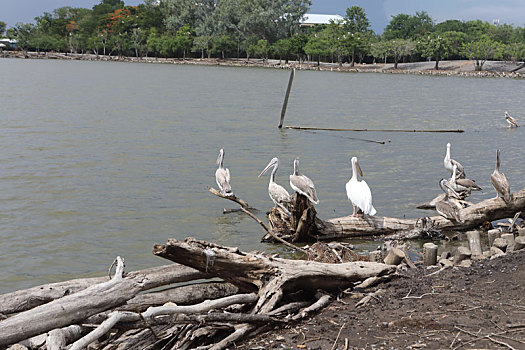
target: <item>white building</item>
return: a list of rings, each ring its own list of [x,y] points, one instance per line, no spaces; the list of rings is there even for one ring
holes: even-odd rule
[[[343,21],[344,19],[343,17],[339,15],[319,14],[312,14],[308,13],[310,14],[305,14],[305,15],[301,21],[300,25],[303,26],[312,26],[320,24],[330,24],[331,21],[337,22],[339,21]]]

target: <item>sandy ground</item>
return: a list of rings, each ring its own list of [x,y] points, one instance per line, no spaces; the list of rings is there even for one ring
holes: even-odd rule
[[[492,260],[474,261],[471,268],[457,267],[444,270],[431,276],[426,276],[434,271],[423,268],[409,269],[402,273],[406,276],[378,286],[373,290],[382,289],[385,293],[374,298],[364,307],[355,308],[361,294],[342,294],[329,306],[308,320],[284,329],[277,329],[237,345],[236,349],[453,349],[525,349],[525,250]]]

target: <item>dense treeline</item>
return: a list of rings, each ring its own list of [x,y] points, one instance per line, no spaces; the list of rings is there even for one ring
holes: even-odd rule
[[[368,62],[375,61],[394,62],[395,66],[402,61],[435,60],[437,69],[441,60],[450,59],[471,59],[476,61],[476,68],[480,70],[487,59],[519,61],[525,59],[525,28],[505,24],[498,25],[478,20],[468,21],[449,20],[436,25],[427,12],[418,12],[414,15],[402,14],[393,17],[381,36],[370,29],[370,23],[363,9],[357,6],[348,8],[343,21],[311,27],[300,27],[300,21],[311,6],[311,0],[148,0],[137,6],[126,6],[123,0],[102,0],[91,9],[63,7],[35,18],[35,23],[18,23],[13,27],[6,30],[5,22],[0,22],[0,34],[16,40],[19,50],[54,51],[103,55],[147,56],[184,58],[191,57],[249,57],[303,60],[327,61],[343,63]]]

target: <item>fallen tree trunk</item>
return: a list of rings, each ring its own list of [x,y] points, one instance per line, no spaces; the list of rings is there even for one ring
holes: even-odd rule
[[[47,284],[0,295],[0,314],[7,315],[24,311],[80,291],[97,284],[108,281],[109,277],[93,277],[95,278],[77,279],[56,283]],[[137,276],[146,276],[142,291],[173,283],[185,282],[198,279],[203,278],[203,274],[186,266],[175,264],[161,266],[127,273],[127,278],[133,278]]]
[[[183,242],[171,238],[165,245],[155,245],[153,250],[154,254],[176,262],[183,262],[188,266],[218,277],[238,286],[241,290],[250,291],[259,291],[260,299],[257,307],[265,309],[265,303],[272,299],[270,311],[281,298],[283,292],[289,291],[306,290],[314,291],[318,289],[329,290],[347,288],[357,281],[363,280],[369,277],[393,273],[395,267],[380,263],[368,262],[353,262],[341,264],[330,264],[306,261],[277,258],[271,258],[261,253],[244,253],[234,248],[224,247],[192,238],[188,238]],[[263,296],[265,288],[272,292]]]
[[[324,220],[317,218],[313,206],[304,209],[299,217],[292,210],[292,219],[285,220],[273,208],[269,215],[270,226],[275,229],[281,238],[292,241],[322,240],[369,236],[385,236],[398,239],[416,238],[430,236],[440,231],[463,231],[478,227],[487,221],[492,221],[514,216],[517,211],[525,212],[525,188],[513,194],[512,200],[507,204],[500,198],[494,198],[460,209],[461,222],[452,221],[438,215],[430,217],[411,219],[404,219],[376,216],[354,217],[349,216]],[[303,225],[308,229],[303,229],[300,235],[296,234],[298,230],[294,222],[300,222],[307,209],[311,214]],[[304,204],[297,199],[294,204],[302,208]],[[271,235],[266,235],[262,241],[272,241]]]

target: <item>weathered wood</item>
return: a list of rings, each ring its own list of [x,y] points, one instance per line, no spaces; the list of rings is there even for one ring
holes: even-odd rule
[[[436,265],[437,261],[437,257],[438,247],[436,244],[430,242],[423,244],[423,262],[424,266],[431,266]]]
[[[77,341],[71,346],[70,350],[80,350],[85,348],[91,343],[110,331],[118,322],[129,322],[140,323],[142,327],[147,327],[151,324],[162,324],[165,323],[154,319],[159,316],[166,316],[185,313],[189,314],[194,313],[205,313],[213,309],[221,308],[238,303],[254,303],[257,299],[256,294],[249,294],[235,295],[214,300],[207,300],[199,304],[183,306],[173,305],[154,307],[149,308],[147,311],[140,314],[126,311],[117,311],[110,314],[108,318],[101,323],[96,329]]]
[[[117,270],[114,277],[109,281],[94,285],[81,291],[36,307],[0,321],[0,346],[7,345],[47,332],[56,328],[64,327],[81,321],[90,316],[111,308],[121,305],[141,291],[147,282],[147,276],[141,274],[130,277],[123,277],[123,261],[119,256]]]
[[[369,132],[405,132],[414,133],[418,132],[427,133],[462,133],[465,131],[461,129],[359,129],[337,128],[330,128],[312,127],[290,126],[285,127],[289,129],[306,130],[313,130],[336,131],[346,131]]]
[[[525,212],[525,188],[513,194],[513,200],[507,204],[500,198],[489,199],[459,210],[463,222],[452,221],[440,216],[412,219],[404,219],[376,216],[354,217],[348,216],[326,220],[322,220],[313,215],[308,232],[308,237],[313,240],[338,239],[357,237],[382,235],[388,238],[402,239],[432,236],[437,231],[464,231],[478,227],[485,222],[514,216],[517,211]],[[280,227],[279,223],[273,226]]]
[[[239,288],[229,283],[219,282],[210,282],[208,283],[203,283],[187,285],[152,293],[142,293],[126,302],[126,304],[118,308],[119,311],[143,311],[152,306],[161,305],[165,303],[170,302],[180,305],[187,305],[201,302],[208,299],[213,299],[220,298],[236,294]]]
[[[227,196],[222,194],[222,193],[214,188],[210,187],[208,187],[209,192],[219,197],[230,200],[238,204],[242,207],[249,210],[256,210],[256,209],[252,207],[246,202],[240,198],[239,198],[234,195]]]
[[[328,264],[308,261],[294,260],[279,258],[271,258],[261,253],[245,253],[238,250],[190,238],[188,238],[183,242],[170,238],[165,245],[154,245],[154,254],[176,262],[183,262],[187,265],[201,271],[207,271],[208,275],[220,277],[227,281],[238,286],[241,290],[254,291],[266,285],[269,280],[279,278],[282,283],[283,290],[315,290],[319,289],[330,290],[348,287],[354,282],[373,276],[388,274],[394,271],[395,267],[379,263],[365,262],[353,262],[341,264]],[[207,263],[206,255],[210,251],[214,253],[213,264]]]
[[[293,81],[295,74],[295,68],[293,68],[290,73],[290,75],[285,97],[283,104],[280,118],[280,122],[278,126],[279,129],[283,128],[282,127],[285,116],[286,111],[289,97],[291,90]]]
[[[42,285],[1,295],[0,296],[0,313],[7,315],[24,311],[85,289],[96,284],[108,281],[109,277],[95,277],[93,278],[77,279],[61,282]],[[204,276],[201,272],[185,266],[177,264],[172,264],[131,272],[127,274],[127,278],[134,278],[137,276],[145,276],[143,287],[142,291],[152,289],[160,286],[200,279]]]
[[[55,329],[49,332],[46,341],[46,346],[47,350],[60,350],[65,349],[67,344],[71,343],[80,338],[85,331],[87,331],[80,326],[76,325],[72,325],[67,327],[59,329]]]
[[[479,231],[475,230],[467,232],[467,236],[469,243],[470,250],[473,256],[478,256],[482,255],[482,251],[481,244],[480,235]]]

